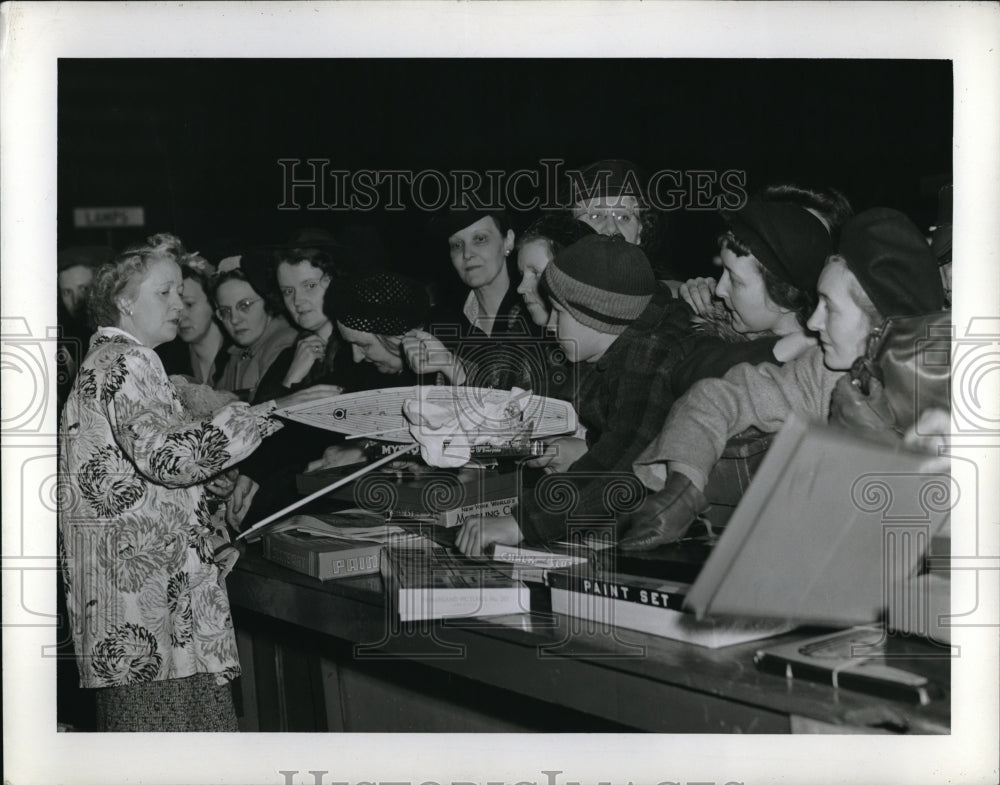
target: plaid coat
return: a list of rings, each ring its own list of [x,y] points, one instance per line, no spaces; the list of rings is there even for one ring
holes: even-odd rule
[[[528,491],[519,506],[519,523],[527,542],[546,542],[567,537],[567,523],[616,520],[638,505],[645,492],[632,473],[632,462],[660,432],[673,402],[671,379],[673,367],[689,353],[693,336],[689,327],[692,310],[682,301],[673,299],[668,289],[661,286],[643,313],[620,335],[596,363],[576,363],[578,383],[571,399],[587,432],[587,452],[562,473],[550,475],[537,484],[534,494]]]

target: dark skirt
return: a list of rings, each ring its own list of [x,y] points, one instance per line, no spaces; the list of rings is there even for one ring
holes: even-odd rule
[[[217,686],[214,674],[201,673],[191,677],[96,689],[96,730],[106,732],[192,732],[211,731],[234,732],[238,729],[230,682]]]

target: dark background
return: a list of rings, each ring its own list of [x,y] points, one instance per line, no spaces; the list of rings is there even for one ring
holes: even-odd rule
[[[394,269],[431,277],[450,275],[446,252],[427,237],[425,212],[345,214],[309,209],[281,211],[282,175],[277,158],[328,158],[337,169],[538,169],[541,158],[562,158],[570,169],[604,158],[628,158],[648,170],[744,170],[750,192],[769,183],[787,181],[840,188],[858,211],[878,204],[903,209],[923,228],[935,221],[937,188],[952,177],[952,70],[950,61],[821,60],[401,60],[63,60],[59,62],[58,225],[60,246],[109,241],[107,231],[73,229],[72,207],[142,205],[147,226],[137,230],[116,229],[109,239],[117,248],[157,231],[173,231],[213,262],[250,244],[284,242],[297,227],[318,226],[340,233],[348,223],[368,223],[380,229]],[[682,210],[668,213],[665,241],[653,261],[683,277],[709,271],[719,219],[714,213]],[[515,214],[515,224],[522,228],[535,215]]]

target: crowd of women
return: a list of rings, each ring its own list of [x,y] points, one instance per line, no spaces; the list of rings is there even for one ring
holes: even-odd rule
[[[704,487],[728,440],[750,429],[773,434],[792,411],[818,419],[873,403],[851,370],[875,328],[888,318],[933,313],[947,307],[939,265],[924,233],[896,209],[874,208],[855,215],[844,195],[786,185],[765,189],[725,217],[717,251],[718,278],[659,281],[644,249],[656,232],[656,217],[640,197],[622,190],[629,165],[613,160],[588,169],[600,186],[562,212],[546,214],[516,236],[508,214],[467,204],[444,211],[430,222],[464,289],[462,298],[431,303],[427,283],[380,268],[364,251],[329,240],[254,250],[212,263],[169,234],[156,234],[93,267],[87,308],[94,331],[62,403],[59,462],[64,491],[59,516],[63,577],[81,683],[97,695],[98,727],[105,730],[235,730],[236,722],[228,684],[240,671],[224,580],[236,556],[229,533],[293,501],[296,473],[365,461],[365,445],[275,418],[275,409],[351,391],[424,383],[529,389],[573,403],[582,428],[552,441],[528,463],[540,473],[557,473],[577,489],[575,515],[607,515],[604,478],[630,476],[644,487],[644,501],[617,516],[620,547],[645,550],[679,539],[708,505]],[[565,536],[565,516],[528,492],[512,517],[466,522],[457,543],[469,555],[483,555],[492,544],[555,540]],[[902,441],[913,421],[885,427]]]

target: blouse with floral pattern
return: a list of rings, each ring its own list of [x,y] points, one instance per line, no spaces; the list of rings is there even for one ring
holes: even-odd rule
[[[243,403],[233,403],[200,420],[187,415],[155,352],[117,328],[100,328],[93,338],[61,416],[59,465],[59,543],[70,620],[82,687],[95,688],[186,677],[199,673],[215,673],[217,683],[224,683],[240,673],[227,593],[213,558],[214,546],[226,537],[220,511],[213,514],[204,482],[250,454],[276,425]]]

